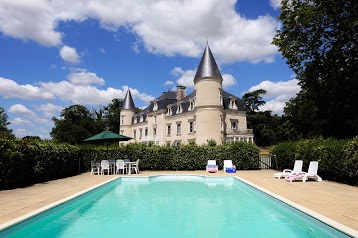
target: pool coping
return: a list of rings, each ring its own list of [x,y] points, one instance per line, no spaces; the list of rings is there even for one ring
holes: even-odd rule
[[[283,202],[292,207],[322,222],[329,226],[346,234],[347,235],[354,237],[358,237],[358,231],[346,226],[327,217],[316,212],[301,205],[272,192],[251,182],[238,176],[234,176],[234,178],[236,178],[245,183],[263,192],[266,194],[275,198],[282,202]]]
[[[231,177],[237,179],[256,189],[298,210],[324,223],[329,226],[350,236],[354,237],[358,237],[358,231],[346,226],[327,217],[294,202],[281,196],[238,176]],[[0,225],[0,232],[10,228],[22,222],[38,215],[82,195],[111,182],[118,179],[123,178],[129,179],[144,178],[148,178],[158,176],[183,176],[179,174],[156,174],[158,175],[153,175],[130,177],[132,178],[121,176],[115,177],[90,187],[79,192],[35,210],[19,217],[4,223]],[[209,176],[202,175],[198,174],[185,174],[184,176],[195,176],[209,178]],[[226,178],[223,176],[219,176],[216,178]]]

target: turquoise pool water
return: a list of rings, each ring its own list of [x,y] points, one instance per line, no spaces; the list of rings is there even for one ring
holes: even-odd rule
[[[108,184],[8,229],[0,233],[0,237],[124,237],[128,238],[153,237],[181,238],[186,237],[205,238],[224,237],[326,237],[350,237],[299,211],[269,196],[234,178],[209,178],[197,176],[156,176],[147,178],[126,178],[118,179]]]

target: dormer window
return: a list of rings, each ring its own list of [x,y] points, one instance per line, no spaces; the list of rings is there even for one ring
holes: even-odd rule
[[[158,101],[154,101],[153,105],[154,103],[153,107],[153,111],[159,110],[158,109]]]
[[[172,115],[172,106],[171,105],[166,108],[168,108],[166,116],[167,115],[168,116]]]
[[[140,122],[143,122],[143,117],[144,117],[142,113],[140,116]]]
[[[134,123],[138,123],[138,120],[136,115],[134,118]]]
[[[182,111],[182,106],[183,105],[179,104],[178,103],[177,108],[176,114],[182,113],[183,109]]]
[[[230,97],[229,108],[230,109],[238,109],[236,105],[236,101],[235,103],[236,98],[234,97]]]
[[[193,98],[189,100],[189,106],[188,111],[190,111],[194,110],[194,99]]]

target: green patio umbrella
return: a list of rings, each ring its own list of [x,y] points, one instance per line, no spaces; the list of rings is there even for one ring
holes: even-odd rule
[[[114,143],[112,142],[127,141],[133,138],[122,135],[106,130],[98,134],[83,140],[84,142],[95,143],[106,143],[107,147],[107,159],[108,157],[108,148],[109,144]]]

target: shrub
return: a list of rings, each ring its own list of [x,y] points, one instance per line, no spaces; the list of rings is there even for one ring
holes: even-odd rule
[[[295,142],[287,142],[281,143],[270,148],[270,153],[272,157],[276,156],[276,160],[278,165],[279,170],[287,168],[292,168],[295,160],[303,160],[303,171],[307,171],[310,161],[319,161],[318,174],[324,179],[354,185],[358,185],[358,139],[357,137],[349,141],[345,140],[327,139],[319,138],[307,140],[302,140]]]

